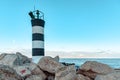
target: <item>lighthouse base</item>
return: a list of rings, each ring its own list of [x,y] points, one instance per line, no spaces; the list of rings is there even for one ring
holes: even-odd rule
[[[44,56],[32,56],[32,62],[36,63],[40,62],[38,61]]]

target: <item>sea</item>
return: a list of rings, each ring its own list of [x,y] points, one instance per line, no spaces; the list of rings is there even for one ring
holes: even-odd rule
[[[79,58],[81,59],[75,58],[62,58],[61,57],[60,62],[73,63],[77,66],[81,66],[83,64],[87,61],[95,61],[103,63],[108,65],[113,68],[118,69],[120,69],[120,58]]]

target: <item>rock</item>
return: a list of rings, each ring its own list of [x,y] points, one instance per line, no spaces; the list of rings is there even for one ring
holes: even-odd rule
[[[8,54],[4,53],[0,55],[0,60],[1,60]]]
[[[47,80],[54,80],[55,76],[49,76],[48,75]]]
[[[33,63],[30,59],[18,52],[15,54],[6,54],[8,53],[2,54],[0,56],[0,80],[120,80],[120,71],[118,70],[116,71],[110,67],[108,65],[104,64],[94,61],[89,61],[85,62],[78,70],[76,75],[76,72],[75,66],[74,64],[66,63],[59,63],[59,56],[57,56],[54,58],[46,56],[41,58],[38,64]]]
[[[76,76],[76,70],[74,65],[70,65],[72,66],[67,66],[58,68],[56,71],[55,76],[55,80],[75,80]]]
[[[108,66],[108,65],[94,61],[88,61],[86,62],[79,68],[86,71],[92,70],[91,71],[102,74],[106,74],[110,73],[115,72],[115,70]]]
[[[19,75],[22,77],[27,77],[25,76],[31,75],[31,71],[30,71],[29,67],[25,66],[17,66],[15,67],[14,68],[14,69],[17,73]]]
[[[33,71],[37,68],[38,68],[37,64],[36,64],[32,62],[30,63],[23,66],[25,66],[29,68],[31,72],[32,71]]]
[[[120,72],[113,72],[115,73],[111,73],[106,75],[99,75],[94,79],[97,80],[120,80]]]
[[[81,74],[90,78],[90,79],[94,79],[98,74],[99,76],[99,73],[94,72],[90,70],[87,70],[89,71],[79,69],[77,72],[77,74]]]
[[[34,75],[30,76],[24,80],[44,80],[41,75],[37,76],[39,75]]]
[[[43,80],[44,78],[45,80],[46,76],[43,72],[44,71],[41,71],[39,67],[34,63],[30,62],[32,63],[22,66],[16,66],[15,65],[14,70],[16,70],[17,74],[18,74],[22,77],[25,77],[33,75],[41,76]]]
[[[89,80],[91,79],[80,74],[79,74],[77,75],[75,80]]]
[[[47,76],[45,74],[42,70],[39,69],[41,68],[37,67],[39,66],[34,63],[31,63],[29,68],[30,68],[32,76],[33,75],[42,75],[40,76],[44,79],[46,79]]]
[[[5,56],[4,54],[4,58],[3,56],[1,60],[0,59],[0,64],[2,64],[12,66],[14,65],[14,62],[17,58],[18,57],[14,54],[6,54]]]
[[[54,80],[55,78],[55,74],[47,72],[48,71],[44,71],[45,75],[46,75],[46,79],[44,80]]]
[[[15,70],[10,67],[6,65],[0,65],[0,80],[23,80],[23,78],[18,75]]]
[[[5,54],[1,54],[0,57],[0,64],[8,65],[12,67],[15,66],[22,66],[23,64],[30,63],[30,59],[25,56],[24,56],[20,53],[17,52],[16,54],[7,54],[7,53]]]
[[[59,62],[59,56],[55,56],[57,57],[54,57],[54,60],[58,62]]]
[[[15,60],[14,65],[22,66],[23,65],[31,62],[31,60],[27,57],[18,52],[16,52],[17,59]]]
[[[38,63],[39,67],[44,71],[46,71],[50,73],[55,73],[56,69],[63,66],[62,64],[54,60],[54,58],[46,56],[44,57],[42,57]]]

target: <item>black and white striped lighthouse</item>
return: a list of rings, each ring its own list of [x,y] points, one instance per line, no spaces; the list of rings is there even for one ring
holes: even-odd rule
[[[37,10],[36,11],[30,12],[29,13],[30,17],[31,17],[32,31],[32,61],[36,63],[38,62],[40,58],[44,56],[44,27],[45,23],[44,19],[44,15],[41,11]]]

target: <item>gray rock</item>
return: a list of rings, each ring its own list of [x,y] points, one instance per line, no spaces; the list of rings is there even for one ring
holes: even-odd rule
[[[113,72],[115,73],[111,73],[106,75],[99,75],[94,79],[97,80],[120,80],[120,72]]]
[[[88,71],[83,70],[79,69],[77,72],[77,74],[81,74],[90,78],[93,79],[98,75],[100,74],[95,72],[94,72],[90,70]]]
[[[8,65],[12,67],[14,64],[15,60],[17,60],[17,56],[14,54],[6,54],[5,56],[4,54],[4,58],[3,56],[1,60],[0,59],[0,64]]]
[[[54,57],[54,60],[58,62],[59,62],[59,56],[55,56],[57,57]]]
[[[72,66],[68,66],[62,67],[57,69],[55,75],[55,80],[75,80],[76,76],[76,70],[74,65],[70,65]]]
[[[0,55],[0,60],[1,60],[8,54],[4,53]]]
[[[89,80],[91,79],[80,74],[79,74],[77,75],[75,80]]]
[[[14,69],[17,73],[18,74],[22,77],[25,77],[33,75],[41,76],[43,80],[44,78],[45,80],[46,76],[43,72],[44,71],[41,71],[39,67],[34,63],[30,62],[32,63],[22,66],[14,66]]]
[[[17,74],[15,70],[10,67],[6,65],[0,65],[0,80],[23,80],[23,78]]]
[[[22,66],[23,65],[31,62],[30,59],[18,52],[15,54],[6,54],[8,53],[4,54],[1,54],[0,57],[0,64],[8,65],[12,67],[15,66]]]
[[[39,69],[41,68],[37,67],[39,66],[34,63],[31,63],[29,69],[31,70],[31,74],[34,75],[42,75],[40,76],[44,79],[46,79],[47,76],[45,74],[42,70]]]
[[[88,61],[86,62],[79,68],[86,71],[92,70],[91,71],[102,74],[106,74],[110,73],[115,72],[115,70],[108,66],[108,65],[94,61]]]
[[[63,65],[55,60],[54,59],[54,58],[47,56],[43,57],[42,57],[38,63],[39,67],[44,71],[46,71],[50,73],[55,73],[56,69],[63,66]]]
[[[17,73],[19,75],[22,77],[27,77],[25,76],[31,75],[31,71],[30,71],[29,67],[25,66],[15,66],[14,69]]]
[[[54,80],[55,77],[53,76],[48,76],[47,80]]]
[[[17,59],[14,61],[14,65],[22,66],[23,65],[31,62],[31,60],[27,57],[18,52],[16,52]]]

